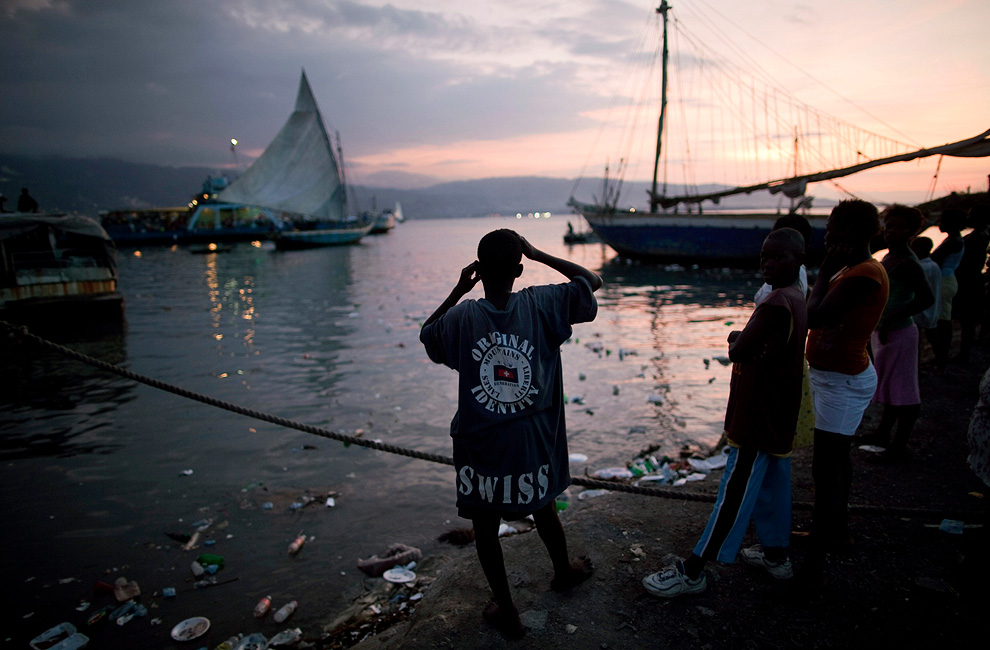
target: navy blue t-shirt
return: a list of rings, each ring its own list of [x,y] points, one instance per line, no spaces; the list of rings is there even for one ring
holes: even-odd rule
[[[572,335],[572,324],[594,320],[598,305],[588,282],[581,276],[567,283],[526,288],[511,295],[504,310],[499,310],[486,300],[466,300],[451,308],[445,315],[423,328],[420,338],[431,360],[459,372],[458,409],[451,423],[457,491],[457,507],[467,510],[478,508],[517,513],[531,513],[547,505],[570,484],[561,373],[560,345]]]

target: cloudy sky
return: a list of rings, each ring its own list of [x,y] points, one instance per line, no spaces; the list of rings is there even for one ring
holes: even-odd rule
[[[291,112],[301,72],[304,68],[329,127],[340,131],[351,181],[412,187],[438,181],[529,175],[564,177],[598,174],[611,153],[601,149],[603,122],[656,3],[651,0],[343,0],[0,0],[0,152],[81,157],[106,156],[144,163],[225,167],[234,163],[228,141],[236,136],[241,164],[260,154]],[[673,0],[671,16],[712,46],[735,43],[737,63],[765,71],[806,102],[876,132],[919,146],[932,146],[973,136],[990,128],[990,55],[985,32],[990,16],[988,0],[834,0],[828,4],[773,0]],[[897,165],[866,180],[877,190],[926,188],[935,170],[935,160]],[[945,160],[940,171],[940,189],[985,189],[988,160]]]

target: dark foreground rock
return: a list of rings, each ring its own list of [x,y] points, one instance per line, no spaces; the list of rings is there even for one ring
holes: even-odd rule
[[[968,367],[953,366],[945,376],[922,373],[923,409],[912,440],[910,460],[898,465],[872,465],[867,451],[853,450],[854,480],[851,501],[855,506],[851,524],[855,543],[845,552],[830,556],[826,584],[819,596],[809,596],[795,587],[796,581],[778,582],[750,566],[710,564],[708,592],[667,601],[651,597],[639,584],[643,576],[662,567],[664,555],[689,553],[710,512],[711,504],[616,493],[573,502],[562,516],[572,554],[588,554],[597,565],[593,578],[566,594],[550,591],[551,566],[538,534],[528,533],[502,539],[514,601],[530,631],[522,641],[506,640],[481,617],[490,593],[471,546],[451,549],[450,557],[435,563],[436,579],[426,587],[413,612],[356,646],[363,649],[543,647],[585,650],[613,648],[916,648],[934,645],[949,647],[986,636],[982,632],[990,546],[982,525],[987,518],[987,487],[968,470],[966,433],[979,382],[990,358],[982,348]],[[808,530],[813,497],[810,448],[795,452],[793,466],[795,536],[792,555],[798,570],[807,551],[801,531]],[[689,486],[693,492],[715,493],[718,475]],[[870,432],[879,420],[879,408],[871,407],[859,433]],[[963,534],[944,532],[939,526],[946,519],[966,522]],[[876,508],[896,509],[892,515]]]

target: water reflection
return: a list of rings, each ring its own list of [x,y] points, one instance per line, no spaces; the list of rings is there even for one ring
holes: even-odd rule
[[[106,454],[121,446],[113,432],[115,423],[114,412],[122,405],[134,399],[133,383],[82,363],[68,360],[61,354],[10,338],[0,343],[0,427],[0,458],[7,460],[32,457],[64,457],[83,454]],[[80,340],[77,331],[68,337],[62,337],[61,342],[82,353],[113,364],[123,363],[126,358],[124,339],[121,333],[94,340]]]

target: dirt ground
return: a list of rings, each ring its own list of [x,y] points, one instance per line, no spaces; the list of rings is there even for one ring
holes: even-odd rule
[[[642,577],[661,568],[666,554],[689,554],[710,513],[711,504],[616,493],[575,501],[562,515],[572,554],[589,554],[596,566],[593,578],[566,594],[550,591],[551,568],[544,548],[536,533],[520,534],[502,539],[514,599],[529,631],[522,640],[508,640],[481,618],[490,593],[471,545],[450,548],[450,555],[429,558],[418,569],[423,581],[408,591],[423,594],[411,609],[378,624],[379,632],[371,637],[369,626],[352,625],[348,644],[336,620],[337,635],[316,644],[322,648],[345,647],[364,637],[358,648],[369,650],[528,647],[604,650],[608,648],[798,648],[919,647],[970,642],[986,605],[985,586],[990,578],[984,522],[988,511],[987,487],[968,469],[966,433],[981,376],[990,363],[990,349],[976,349],[971,365],[953,365],[943,377],[923,369],[921,383],[924,405],[910,445],[911,459],[895,466],[868,463],[869,452],[853,449],[852,530],[855,540],[848,552],[830,556],[824,593],[809,598],[790,581],[777,582],[746,564],[709,564],[707,592],[667,601],[650,596],[640,584]],[[810,447],[794,452],[794,529],[792,556],[798,571],[807,552],[803,530],[808,530],[813,497]],[[879,420],[879,408],[871,405],[859,434],[870,432]],[[944,518],[966,522],[962,535],[939,530]],[[688,485],[692,491],[715,494],[718,479]],[[878,513],[874,507],[907,509],[894,514]]]

